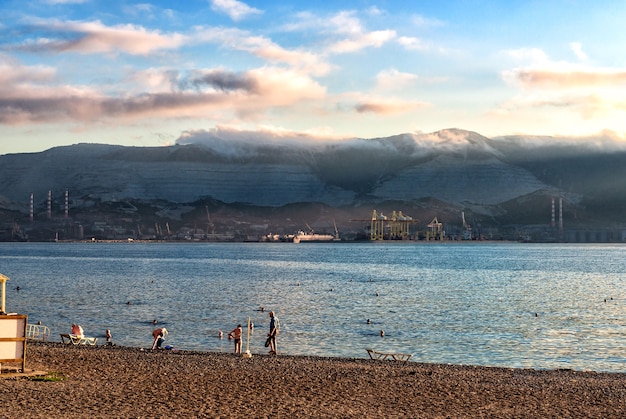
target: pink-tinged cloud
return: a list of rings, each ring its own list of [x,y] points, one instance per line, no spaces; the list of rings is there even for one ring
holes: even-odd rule
[[[242,73],[235,73],[222,70],[210,70],[196,71],[184,76],[171,72],[165,72],[160,79],[153,73],[153,78],[163,83],[172,83],[168,91],[161,85],[155,90],[121,96],[109,96],[88,89],[22,84],[17,86],[13,84],[14,78],[6,78],[7,85],[0,85],[0,124],[19,124],[29,122],[63,122],[70,121],[84,123],[114,118],[127,120],[158,117],[165,118],[204,118],[208,112],[229,112],[244,116],[260,115],[272,108],[293,105],[299,102],[321,99],[326,95],[325,89],[307,76],[297,72],[278,68],[265,67]]]
[[[514,98],[503,103],[498,108],[493,111],[493,115],[500,117],[508,117],[527,110],[535,111],[542,108],[549,109],[556,114],[560,112],[572,113],[574,118],[590,121],[590,120],[607,118],[614,119],[617,124],[621,124],[623,120],[623,112],[626,111],[626,101],[622,96],[597,93],[574,92],[564,91],[552,91],[548,90],[535,94],[527,95]]]
[[[45,82],[53,80],[56,75],[56,71],[52,68],[44,66],[25,66],[21,64],[16,60],[11,59],[5,56],[0,55],[0,96],[12,91],[20,86]]]
[[[149,31],[142,27],[133,25],[120,25],[109,27],[98,21],[88,22],[47,20],[35,22],[31,27],[35,30],[41,30],[53,34],[59,34],[59,37],[43,37],[28,40],[13,48],[36,52],[74,52],[86,54],[122,52],[137,55],[146,55],[160,50],[175,49],[181,46],[189,39],[185,36],[180,34],[163,34],[158,31]]]
[[[512,71],[503,73],[504,80],[513,83],[518,84],[526,88],[551,88],[560,89],[586,87],[607,87],[614,86],[623,88],[626,87],[626,70],[606,70],[584,69],[558,70],[536,68],[538,69],[527,68],[529,69],[516,69]]]
[[[242,2],[235,0],[211,0],[212,8],[214,11],[228,15],[233,21],[238,21],[252,15],[258,15],[263,14],[263,11],[250,6]]]
[[[401,72],[395,69],[383,70],[376,75],[376,89],[386,91],[402,90],[414,83],[418,80],[418,76],[411,73]]]
[[[386,115],[404,113],[419,109],[425,108],[431,106],[427,103],[423,102],[411,102],[399,100],[397,101],[385,100],[387,101],[365,101],[355,104],[354,109],[359,113],[372,113]]]

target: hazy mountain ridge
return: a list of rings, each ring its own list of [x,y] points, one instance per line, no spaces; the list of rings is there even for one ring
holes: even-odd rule
[[[210,198],[226,203],[247,203],[251,205],[277,207],[295,203],[318,202],[333,207],[343,207],[391,201],[412,201],[433,198],[461,208],[470,206],[479,213],[502,214],[510,202],[538,192],[566,197],[571,205],[591,205],[602,210],[604,216],[612,211],[622,211],[626,206],[626,195],[621,179],[626,178],[626,152],[619,150],[611,152],[587,146],[579,148],[564,143],[552,144],[534,141],[535,137],[499,137],[492,140],[473,132],[451,129],[429,134],[403,134],[390,137],[315,144],[308,148],[302,143],[228,143],[224,141],[183,144],[167,147],[130,147],[89,144],[58,147],[39,153],[0,155],[0,206],[27,211],[30,192],[34,194],[36,205],[41,207],[50,189],[57,198],[68,189],[74,207],[87,206],[106,201],[161,201],[182,204]]]

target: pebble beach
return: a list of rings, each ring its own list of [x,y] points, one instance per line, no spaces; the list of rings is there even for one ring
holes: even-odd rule
[[[162,417],[253,418],[307,417],[326,418],[381,418],[400,417],[423,418],[532,418],[563,417],[622,418],[626,409],[626,374],[586,372],[566,370],[533,370],[429,364],[410,362],[256,354],[249,358],[233,354],[189,351],[151,350],[116,346],[76,346],[51,342],[28,342],[26,370],[42,370],[59,379],[38,380],[24,377],[6,377],[0,380],[1,418],[42,418],[61,417],[84,418],[158,418]]]

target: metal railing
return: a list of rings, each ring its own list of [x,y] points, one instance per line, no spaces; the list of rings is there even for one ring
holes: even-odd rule
[[[29,339],[34,340],[47,341],[50,335],[50,330],[47,326],[32,324],[27,324],[26,334],[26,338]]]

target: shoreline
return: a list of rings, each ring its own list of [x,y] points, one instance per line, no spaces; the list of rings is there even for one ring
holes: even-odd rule
[[[622,417],[626,407],[626,374],[567,370],[540,370],[373,360],[357,358],[335,358],[282,355],[276,356],[253,354],[252,358],[226,353],[181,350],[174,351],[115,346],[76,346],[53,342],[28,342],[25,367],[54,373],[64,378],[60,381],[36,381],[25,378],[0,379],[3,406],[2,417],[15,418],[58,417],[162,417],[166,415],[185,417],[419,417],[427,418],[496,417],[502,418],[525,417]]]

